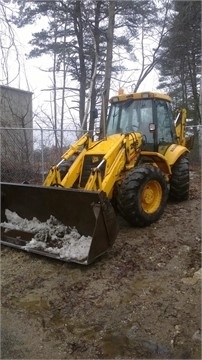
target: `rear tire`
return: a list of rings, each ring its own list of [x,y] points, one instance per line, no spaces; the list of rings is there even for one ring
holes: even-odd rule
[[[167,182],[166,181],[163,174],[160,169],[149,164],[145,164],[136,167],[128,172],[122,182],[117,188],[117,195],[116,197],[118,209],[123,217],[131,224],[135,226],[146,226],[158,220],[162,214],[165,208],[168,194]]]
[[[179,201],[183,201],[188,199],[189,197],[189,161],[187,157],[185,156],[181,156],[173,166],[172,169],[172,175],[170,181],[170,189],[169,196],[172,200]]]

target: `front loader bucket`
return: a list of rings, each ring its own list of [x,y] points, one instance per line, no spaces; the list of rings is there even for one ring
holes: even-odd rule
[[[1,244],[57,259],[69,262],[73,262],[88,265],[108,250],[113,244],[117,235],[118,229],[117,221],[114,209],[103,192],[85,191],[74,189],[68,189],[52,187],[45,187],[21,184],[1,183],[1,195],[2,199],[1,214]]]

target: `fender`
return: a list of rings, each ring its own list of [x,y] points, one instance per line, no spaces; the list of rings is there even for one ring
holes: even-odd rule
[[[171,166],[175,164],[178,159],[184,154],[188,154],[189,152],[189,151],[186,147],[176,144],[171,144],[167,149],[164,155],[168,164]]]
[[[157,152],[145,151],[141,151],[140,157],[138,162],[152,162],[158,166],[165,174],[169,175],[173,174],[171,168],[176,162],[183,154],[189,153],[189,150],[185,147],[177,144],[173,144],[169,146],[168,146],[164,154],[161,154]]]
[[[157,152],[145,151],[141,151],[138,161],[138,164],[143,162],[144,163],[153,163],[153,165],[159,167],[163,173],[164,172],[167,175],[171,175],[171,168],[169,163],[164,155]]]

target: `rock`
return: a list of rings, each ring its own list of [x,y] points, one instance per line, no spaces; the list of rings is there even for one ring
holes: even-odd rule
[[[193,334],[192,339],[198,341],[202,341],[201,334],[201,332],[202,331],[198,330]]]
[[[197,283],[198,279],[197,279],[193,277],[189,277],[185,278],[182,278],[181,280],[184,284],[189,285],[193,285]]]
[[[202,280],[202,268],[199,269],[199,270],[194,273],[193,278],[197,279],[198,280]]]
[[[192,285],[196,284],[199,280],[202,280],[202,268],[199,269],[199,270],[194,273],[193,277],[189,277],[183,278],[181,279],[183,283],[188,285]]]

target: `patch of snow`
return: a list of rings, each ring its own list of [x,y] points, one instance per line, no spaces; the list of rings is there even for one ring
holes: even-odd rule
[[[13,212],[7,209],[6,208],[5,214],[8,222],[1,223],[1,226],[5,227],[8,230],[22,230],[27,231],[34,232],[41,228],[41,225],[38,219],[34,218],[30,221],[25,218],[26,219],[21,218],[16,212]]]
[[[33,249],[42,250],[54,254],[58,256],[62,259],[78,261],[84,261],[87,259],[92,241],[92,237],[88,236],[80,235],[75,227],[72,228],[61,223],[55,217],[51,215],[49,219],[45,222],[40,222],[35,216],[31,221],[25,218],[21,218],[16,212],[13,212],[6,208],[5,214],[8,222],[1,223],[1,226],[4,227],[5,231],[14,230],[19,230],[27,232],[33,233],[33,238],[24,246],[24,250],[30,251]]]

